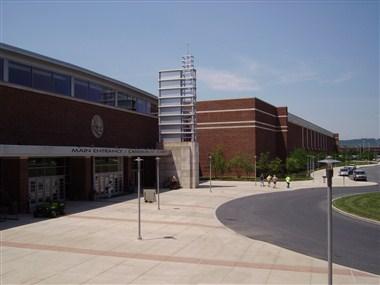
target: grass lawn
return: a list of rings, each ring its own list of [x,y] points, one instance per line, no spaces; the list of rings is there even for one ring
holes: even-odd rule
[[[380,221],[380,192],[375,192],[373,193],[362,194],[344,197],[337,199],[333,202],[334,206],[346,212],[360,216],[378,221]]]

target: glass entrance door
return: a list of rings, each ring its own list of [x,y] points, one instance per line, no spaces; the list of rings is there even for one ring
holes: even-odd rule
[[[95,199],[100,198],[108,198],[122,194],[124,191],[123,183],[122,158],[117,158],[110,157],[108,158],[95,158],[94,161],[95,166],[94,173],[94,192]]]
[[[29,179],[29,209],[31,210],[35,208],[39,204],[51,201],[65,201],[65,175],[60,175],[58,176],[53,176],[31,177]]]
[[[66,169],[65,159],[61,158],[30,158],[28,161],[28,176],[29,208],[31,211],[39,204],[51,201],[65,201],[65,184],[66,180],[65,167]]]

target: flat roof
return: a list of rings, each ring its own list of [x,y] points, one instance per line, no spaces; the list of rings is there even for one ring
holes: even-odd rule
[[[304,127],[315,131],[323,134],[327,136],[334,137],[334,133],[323,128],[304,119],[293,114],[289,113],[288,114],[288,122]]]

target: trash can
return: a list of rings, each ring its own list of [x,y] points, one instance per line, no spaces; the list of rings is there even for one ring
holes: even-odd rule
[[[156,201],[156,190],[154,189],[144,189],[144,201],[147,202],[151,203]]]
[[[322,176],[323,180],[323,183],[327,182],[326,181],[326,176]]]

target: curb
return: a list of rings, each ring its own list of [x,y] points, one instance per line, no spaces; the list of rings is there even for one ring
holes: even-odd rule
[[[345,197],[347,197],[361,195],[361,194],[351,194],[353,195],[348,195],[337,197],[332,200],[332,207],[334,210],[335,211],[341,214],[349,217],[355,219],[370,223],[375,225],[380,226],[380,221],[378,221],[371,219],[359,216],[342,210],[334,206],[333,202],[338,199]],[[367,192],[370,193],[375,193],[373,192]],[[366,194],[367,193],[362,193],[362,194]]]

